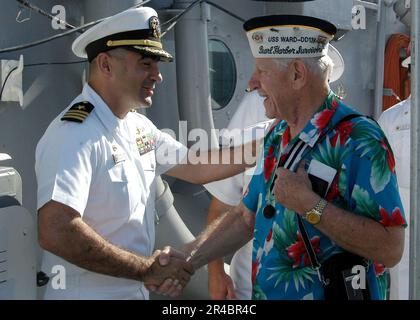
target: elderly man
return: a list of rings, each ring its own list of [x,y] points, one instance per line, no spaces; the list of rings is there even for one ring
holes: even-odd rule
[[[172,56],[161,47],[159,22],[156,11],[150,8],[139,8],[125,11],[105,20],[78,37],[73,44],[73,52],[80,57],[87,57],[90,63],[90,76],[80,95],[52,122],[39,142],[36,152],[36,172],[38,184],[38,217],[40,245],[45,249],[42,267],[47,274],[57,265],[63,266],[66,272],[63,287],[55,288],[50,283],[46,290],[45,299],[148,299],[148,287],[160,286],[161,292],[172,296],[178,294],[188,281],[193,271],[180,252],[154,251],[154,224],[155,176],[163,173],[195,183],[204,183],[234,175],[244,170],[245,165],[191,165],[186,157],[187,149],[168,135],[160,131],[145,116],[131,111],[135,108],[150,106],[156,83],[163,81],[158,66],[159,61],[172,61]],[[225,150],[217,155],[203,154],[204,160],[217,156],[221,159],[239,159],[233,150]],[[171,254],[170,264],[162,267],[158,261],[164,264]]]
[[[252,295],[252,285],[251,281],[252,277],[251,263],[252,251],[252,241],[249,241],[246,245],[237,251],[233,256],[229,270],[230,276],[225,273],[223,259],[219,259],[208,264],[209,280],[209,292],[212,299],[251,299]],[[279,120],[274,119],[267,121],[263,104],[264,100],[257,92],[258,83],[251,78],[247,91],[254,91],[246,95],[242,101],[229,124],[227,136],[231,130],[246,127],[242,134],[245,142],[248,135],[253,136],[260,134],[265,134],[270,127]],[[233,177],[218,181],[205,185],[206,189],[213,195],[209,208],[208,218],[207,220],[209,224],[224,213],[231,209],[241,201],[243,192],[245,192],[252,176],[252,168],[245,173],[241,173]],[[342,56],[332,45],[329,49],[328,56],[333,60],[334,66],[329,81],[330,83],[338,80],[344,72],[344,62]],[[243,143],[242,139],[238,139],[237,143]],[[255,123],[257,120],[262,122]]]
[[[242,246],[253,237],[252,278],[254,299],[330,299],[342,294],[342,299],[385,299],[387,287],[384,266],[391,267],[398,263],[402,255],[405,221],[394,170],[394,159],[389,145],[377,124],[346,106],[330,89],[328,83],[332,64],[327,55],[329,43],[336,31],[336,27],[327,21],[304,16],[276,15],[259,17],[247,21],[244,25],[256,63],[254,78],[258,83],[258,93],[263,96],[266,115],[271,118],[284,119],[271,130],[265,138],[264,153],[257,166],[260,170],[253,177],[241,203],[210,226],[194,241],[184,248],[195,269]],[[354,267],[360,278],[352,278]],[[350,284],[340,288],[350,278]]]

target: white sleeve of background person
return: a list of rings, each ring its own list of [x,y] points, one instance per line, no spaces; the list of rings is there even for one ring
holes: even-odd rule
[[[229,124],[228,129],[234,129],[236,128],[245,129],[240,133],[241,139],[233,141],[234,145],[243,139],[244,143],[251,141],[253,134],[255,139],[258,134],[264,136],[265,132],[270,128],[273,122],[268,120],[265,116],[265,109],[263,105],[263,99],[255,91],[249,94],[246,94]],[[251,273],[252,240],[250,241],[236,252],[231,260],[230,273],[234,284],[236,298],[242,300],[247,299],[251,299],[252,292]],[[210,193],[224,203],[232,206],[236,205],[241,201],[243,192],[246,188],[252,176],[253,168],[252,168],[243,173],[230,178],[205,185],[205,186]]]
[[[155,138],[156,158],[156,176],[163,174],[180,163],[186,162],[186,158],[188,153],[188,148],[178,141],[168,133],[162,131],[156,128],[156,127],[150,120],[145,117],[142,117],[144,121],[146,121],[154,133]]]
[[[394,154],[396,165],[396,171],[401,199],[403,204],[407,223],[409,223],[410,217],[410,126],[410,99],[408,99],[384,111],[378,121],[382,128],[390,144]],[[409,226],[405,230],[405,244],[402,259],[395,267],[391,268],[391,283],[390,298],[393,300],[399,299],[404,300],[408,299],[409,293],[409,281],[408,277],[409,273]]]
[[[262,138],[265,131],[269,128],[271,123],[265,116],[265,110],[263,104],[263,98],[259,96],[257,92],[255,91],[245,95],[238,107],[227,128],[228,131],[221,132],[223,141],[228,141],[232,140],[234,146],[249,142],[258,137]],[[253,171],[248,170],[244,176],[244,172],[233,177],[211,183],[204,185],[207,190],[215,197],[224,203],[233,206],[237,205],[242,198],[244,187],[250,180]]]

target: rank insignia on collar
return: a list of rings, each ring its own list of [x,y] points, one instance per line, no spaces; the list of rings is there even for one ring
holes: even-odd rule
[[[94,106],[89,102],[85,101],[83,102],[79,102],[75,104],[70,108],[68,110],[63,116],[61,119],[63,121],[68,121],[82,123],[87,118],[94,108]]]

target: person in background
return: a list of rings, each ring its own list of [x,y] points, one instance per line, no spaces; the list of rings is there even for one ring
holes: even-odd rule
[[[384,111],[378,120],[378,122],[386,135],[394,153],[396,170],[400,195],[403,205],[407,223],[410,221],[410,143],[411,95],[408,98]],[[400,263],[391,269],[390,276],[391,276],[390,297],[393,300],[409,300],[409,251],[410,243],[409,228],[406,229],[405,236],[405,242],[404,251]],[[406,68],[410,68],[411,62],[411,57],[409,56],[402,62],[402,66]]]
[[[208,286],[211,299],[219,300],[222,299],[233,299],[250,300],[252,292],[251,272],[252,240],[237,251],[232,258],[229,270],[230,276],[225,272],[223,258],[213,261],[208,264]],[[227,141],[228,146],[232,142],[240,145],[248,139],[253,137],[262,138],[273,123],[273,120],[269,120],[265,115],[265,110],[263,104],[263,98],[259,96],[258,92],[254,90],[256,86],[251,78],[247,92],[244,96],[222,137],[222,146],[224,141]],[[207,223],[208,225],[218,218],[224,213],[240,203],[243,193],[251,178],[254,170],[250,168],[247,172],[241,173],[233,177],[207,184],[205,186],[212,196],[208,214]]]

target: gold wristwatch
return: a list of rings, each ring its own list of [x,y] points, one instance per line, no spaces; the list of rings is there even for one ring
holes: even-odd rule
[[[310,224],[315,225],[319,223],[324,210],[328,203],[327,201],[321,198],[314,208],[305,213],[305,218]]]

